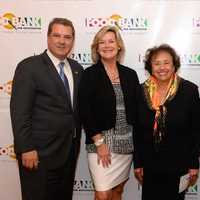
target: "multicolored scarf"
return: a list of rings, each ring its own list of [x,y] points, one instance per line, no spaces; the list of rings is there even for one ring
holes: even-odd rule
[[[166,95],[164,99],[161,99],[158,90],[158,83],[155,77],[151,76],[145,81],[143,85],[146,99],[149,107],[151,109],[156,111],[154,120],[153,133],[154,143],[157,150],[159,150],[159,146],[163,138],[165,129],[165,120],[167,112],[167,110],[165,104],[173,99],[176,94],[178,87],[179,87],[180,77],[175,74],[171,77],[171,78],[169,82]]]

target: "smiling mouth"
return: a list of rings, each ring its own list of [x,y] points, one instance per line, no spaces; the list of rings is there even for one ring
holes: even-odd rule
[[[159,76],[164,77],[168,76],[168,73],[158,73]]]
[[[108,53],[113,52],[113,50],[103,50],[104,53]]]
[[[62,47],[60,46],[56,48],[62,49],[65,48],[64,46]]]

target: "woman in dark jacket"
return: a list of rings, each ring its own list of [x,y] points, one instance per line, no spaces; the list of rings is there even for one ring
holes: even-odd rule
[[[136,103],[136,92],[139,85],[138,78],[135,71],[120,64],[125,51],[122,39],[116,27],[109,26],[105,26],[97,33],[93,41],[92,48],[92,58],[95,64],[85,70],[80,86],[79,98],[80,106],[80,111],[83,124],[86,134],[86,148],[88,152],[88,160],[90,172],[95,186],[95,200],[107,199],[120,200],[124,185],[128,178],[132,161],[133,153],[133,133],[135,129]]]
[[[193,185],[197,180],[199,169],[199,162],[198,158],[199,154],[200,125],[199,121],[200,111],[200,100],[197,85],[182,78],[177,75],[177,71],[180,66],[180,59],[173,48],[168,45],[164,44],[159,46],[148,49],[145,56],[145,69],[150,73],[150,77],[141,85],[142,92],[139,99],[138,114],[138,124],[136,133],[134,161],[135,175],[139,182],[143,185],[142,192],[142,199],[147,200],[151,199],[158,200],[180,200],[184,199],[184,192],[179,191],[180,177],[186,174],[186,180],[188,177],[188,184]]]

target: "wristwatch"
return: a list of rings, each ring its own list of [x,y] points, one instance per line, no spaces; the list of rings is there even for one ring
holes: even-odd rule
[[[105,137],[104,136],[98,139],[94,142],[95,146],[97,147],[103,144],[105,140]]]

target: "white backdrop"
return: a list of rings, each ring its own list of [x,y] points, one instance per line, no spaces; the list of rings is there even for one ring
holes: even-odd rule
[[[66,17],[73,21],[76,29],[76,40],[73,57],[85,67],[91,65],[90,50],[90,45],[94,35],[103,25],[110,24],[117,26],[120,30],[126,45],[126,54],[124,64],[136,70],[139,76],[141,82],[147,77],[143,69],[143,57],[146,49],[160,43],[168,43],[174,47],[181,56],[182,64],[180,75],[194,82],[200,86],[200,1],[184,0],[98,0],[0,0],[0,42],[1,46],[0,61],[0,166],[0,200],[21,200],[19,177],[16,161],[13,156],[13,141],[9,113],[9,105],[12,79],[16,65],[19,61],[28,56],[41,53],[46,47],[46,34],[49,21],[54,17]],[[78,165],[76,180],[74,186],[74,200],[93,200],[92,185],[87,166],[84,145],[84,135],[82,141],[82,149]],[[132,174],[125,189],[124,196],[124,200],[140,200],[141,190]],[[187,200],[194,200],[200,199],[199,187],[200,183],[189,189],[187,196]]]

